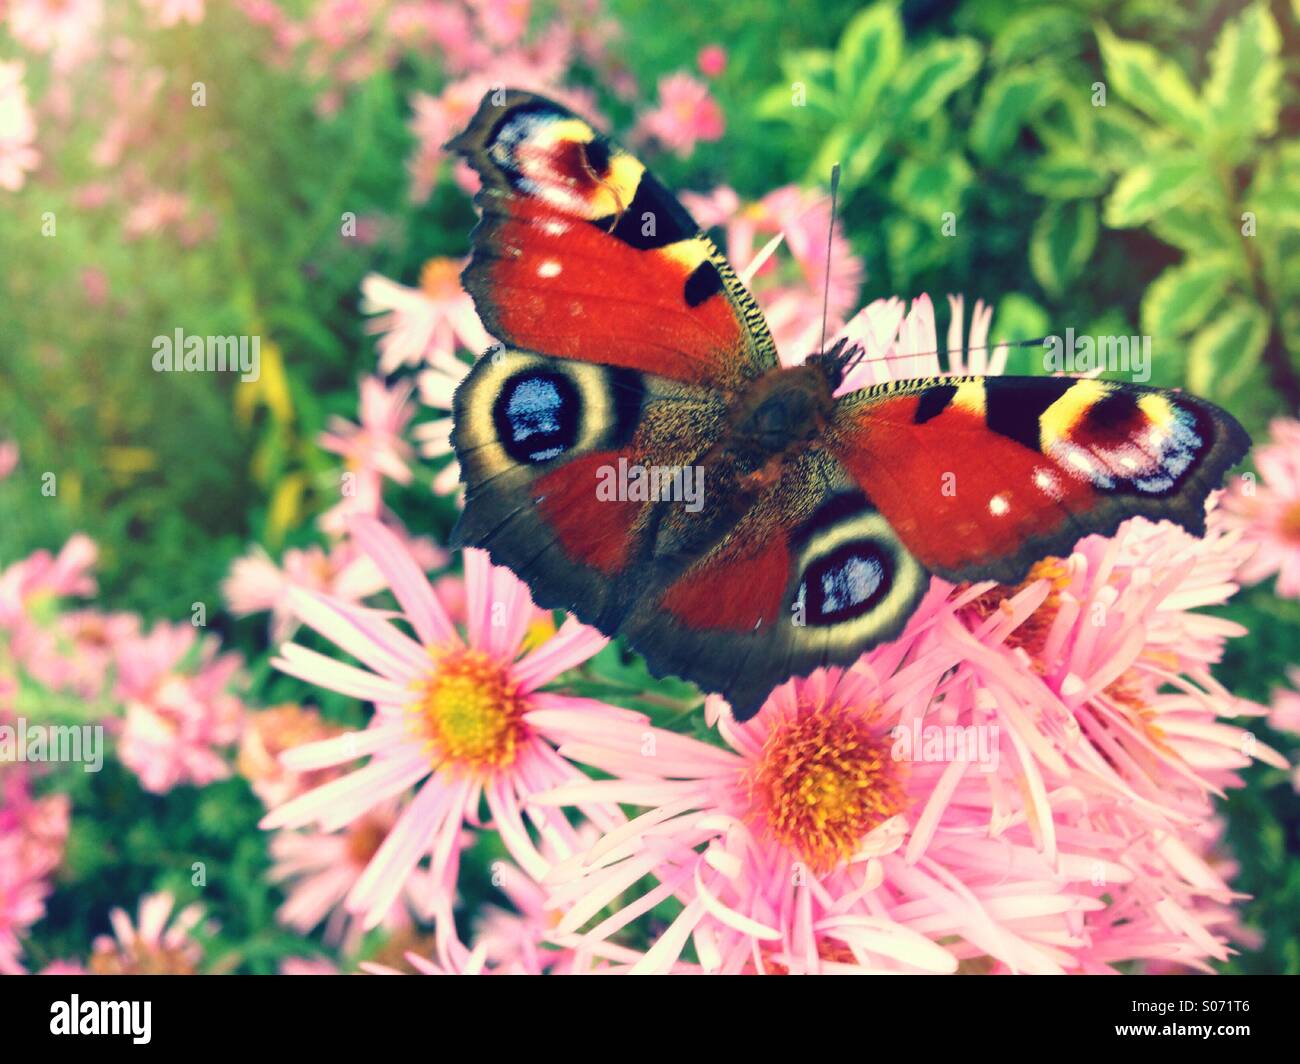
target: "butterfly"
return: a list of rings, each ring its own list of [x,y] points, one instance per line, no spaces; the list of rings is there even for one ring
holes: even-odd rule
[[[1132,515],[1171,520],[1201,536],[1207,495],[1247,450],[1250,440],[1231,415],[1196,397],[1132,384],[1058,377],[953,377],[896,381],[835,396],[846,371],[863,352],[841,343],[794,366],[782,366],[762,313],[727,261],[668,190],[633,155],[564,107],[535,94],[498,89],[485,96],[467,129],[449,143],[482,178],[470,260],[461,278],[486,328],[501,344],[480,356],[454,395],[452,441],[467,493],[452,543],[481,548],[528,583],[539,606],[563,609],[641,652],[653,675],[675,674],[726,697],[737,721],[752,717],[775,685],[821,666],[850,664],[866,649],[897,636],[936,574],[949,581],[1021,581],[1036,560],[1069,551],[1087,533],[1109,534]],[[650,489],[664,487],[700,477],[698,498]]]

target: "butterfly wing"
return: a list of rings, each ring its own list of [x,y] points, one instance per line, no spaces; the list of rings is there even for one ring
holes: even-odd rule
[[[725,260],[668,190],[634,157],[568,110],[542,96],[502,89],[485,96],[468,128],[447,146],[463,155],[483,180],[476,201],[483,215],[472,236],[472,257],[462,279],[488,332],[512,346],[549,355],[650,372],[677,380],[735,389],[778,364],[775,349],[760,310]]]
[[[1228,413],[1194,396],[1130,384],[1092,379],[967,377],[896,382],[841,397],[825,443],[892,525],[901,540],[926,568],[954,582],[991,578],[1008,583],[1022,580],[1034,562],[1046,556],[1068,554],[1078,538],[1091,533],[1111,534],[1124,519],[1137,515],[1174,521],[1198,536],[1205,532],[1205,498],[1245,454],[1251,441]]]

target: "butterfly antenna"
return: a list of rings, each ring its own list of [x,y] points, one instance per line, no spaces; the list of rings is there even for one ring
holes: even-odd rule
[[[839,181],[840,177],[840,165],[837,161],[832,167],[830,181],[831,207],[828,230],[826,264],[823,297],[823,311],[820,346],[819,350],[824,356],[826,338],[831,260]]]
[[[845,362],[844,370],[847,371],[862,363],[876,363],[896,361],[905,358],[926,357],[945,353],[937,350],[898,353],[870,358],[866,358],[866,351],[864,347],[859,354]],[[1015,341],[1000,341],[993,344],[965,348],[966,353],[977,351],[991,351],[1001,347],[1013,348],[1039,346],[1047,341],[1050,337],[1042,337]]]

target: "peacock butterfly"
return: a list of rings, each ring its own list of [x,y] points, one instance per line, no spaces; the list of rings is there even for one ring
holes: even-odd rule
[[[729,264],[672,195],[638,160],[570,111],[536,94],[499,90],[485,97],[467,129],[449,143],[481,177],[473,252],[462,279],[488,331],[504,343],[479,359],[455,394],[453,443],[467,491],[454,542],[483,548],[527,582],[540,606],[565,609],[641,652],[654,675],[675,674],[726,696],[737,719],[752,717],[775,684],[825,665],[850,663],[869,647],[896,636],[928,587],[931,572],[951,581],[1021,581],[1036,559],[1066,552],[1087,533],[1109,534],[1128,516],[1168,519],[1203,535],[1206,496],[1247,450],[1250,440],[1231,415],[1197,398],[1133,384],[1057,377],[954,377],[900,381],[834,396],[857,351],[840,344],[790,368],[781,365],[762,313]],[[610,469],[703,470],[703,495],[692,507],[650,491],[599,491]]]

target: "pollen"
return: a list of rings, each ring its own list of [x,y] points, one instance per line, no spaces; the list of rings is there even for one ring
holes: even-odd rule
[[[998,610],[1010,610],[1009,600],[1038,580],[1045,579],[1051,584],[1048,593],[1041,604],[1005,639],[1009,647],[1022,647],[1030,654],[1035,667],[1041,669],[1044,665],[1039,659],[1061,606],[1063,593],[1071,583],[1071,574],[1067,561],[1057,557],[1048,557],[1034,564],[1024,581],[1017,585],[998,585],[974,600],[965,608],[978,619],[985,619]]]
[[[449,764],[479,775],[489,775],[514,763],[527,733],[523,718],[526,703],[505,669],[481,651],[466,649],[436,656],[434,671],[419,684],[419,699],[410,707],[417,730],[425,738],[435,765]]]
[[[428,260],[422,267],[419,284],[420,288],[426,295],[435,300],[442,300],[458,296],[461,290],[459,278],[462,264],[452,257],[436,257]]]
[[[901,764],[891,758],[889,741],[872,728],[872,717],[841,707],[800,705],[796,714],[776,725],[766,738],[762,752],[742,782],[747,791],[751,823],[777,843],[798,854],[816,873],[828,872],[850,859],[868,833],[906,806]]]

